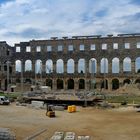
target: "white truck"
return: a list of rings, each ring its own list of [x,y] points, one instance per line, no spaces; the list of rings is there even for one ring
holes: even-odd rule
[[[8,98],[4,96],[0,96],[0,105],[9,105],[10,103],[9,99]]]

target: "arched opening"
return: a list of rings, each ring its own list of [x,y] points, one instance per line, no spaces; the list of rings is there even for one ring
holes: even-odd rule
[[[21,83],[21,81],[18,77],[18,79],[16,79],[16,83]]]
[[[79,89],[85,89],[85,80],[83,79],[79,79]]]
[[[7,78],[6,80],[5,78],[5,87],[4,87],[6,91],[9,85],[10,83],[11,85],[11,81],[10,78],[7,82]],[[9,82],[8,84],[8,81],[10,81]]]
[[[106,79],[102,81],[101,84],[101,89],[104,88],[104,89],[108,89],[108,79],[107,81]]]
[[[138,57],[137,59],[136,57],[135,66],[135,71],[136,73],[140,73],[140,57]]]
[[[58,59],[56,63],[56,72],[59,73],[64,73],[64,63],[62,59]]]
[[[51,87],[52,90],[52,80],[50,79],[46,79],[46,86]]]
[[[67,62],[67,73],[74,73],[74,60],[73,59],[69,59]]]
[[[63,89],[63,80],[59,79],[57,79],[57,89]]]
[[[85,59],[79,59],[78,64],[78,73],[85,73]]]
[[[91,79],[93,80],[89,80],[89,85],[91,90],[93,90],[97,88],[97,84],[95,80],[96,79]]]
[[[93,58],[89,60],[89,72],[92,73],[96,73],[97,71],[97,60],[94,58]]]
[[[101,67],[101,73],[108,73],[108,59],[106,58],[102,58],[101,61],[100,65]]]
[[[40,60],[36,60],[35,67],[35,73],[38,73],[36,74],[41,73],[42,73],[42,61]]]
[[[21,61],[20,60],[16,60],[15,62],[15,66],[16,72],[21,72]]]
[[[119,89],[119,80],[117,79],[113,79],[112,82],[112,90],[114,90]]]
[[[117,58],[113,58],[112,61],[112,73],[119,73],[119,59]]]
[[[129,84],[131,83],[130,79],[126,79],[123,81],[123,85],[128,84]]]
[[[32,83],[32,80],[28,78],[26,78],[24,82],[30,84]]]
[[[140,85],[140,79],[136,79],[135,82],[135,84],[139,83]]]
[[[123,71],[126,72],[131,72],[131,59],[128,57],[126,57],[123,61]]]
[[[67,83],[68,83],[68,85],[67,89],[74,89],[74,80],[73,79],[69,79]]]
[[[50,59],[46,61],[46,73],[52,73],[53,71],[53,61]]]
[[[25,71],[32,71],[32,61],[30,60],[26,60],[25,63]]]

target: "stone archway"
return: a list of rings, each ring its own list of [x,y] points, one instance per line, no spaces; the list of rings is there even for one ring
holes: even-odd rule
[[[119,89],[119,80],[117,79],[113,79],[112,82],[112,90],[114,90]]]
[[[68,89],[74,89],[74,80],[73,79],[69,79],[67,83],[68,83],[67,88]]]
[[[63,89],[64,88],[64,84],[62,83],[64,83],[62,79],[57,79],[57,89]]]
[[[79,89],[85,89],[85,80],[83,79],[79,79]]]

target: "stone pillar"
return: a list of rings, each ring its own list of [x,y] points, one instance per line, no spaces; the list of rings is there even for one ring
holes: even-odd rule
[[[86,60],[85,63],[85,90],[88,90],[88,81],[87,77],[89,72],[88,60]]]
[[[46,73],[46,66],[43,62],[42,65],[42,73]]]
[[[108,74],[112,74],[112,63],[110,61],[108,64]]]
[[[54,91],[55,90],[57,89],[57,82],[55,78],[53,80],[53,87],[52,85]]]
[[[77,80],[76,78],[74,82],[75,86],[74,84],[74,90],[78,90],[79,88],[78,78]]]
[[[53,65],[53,73],[56,73],[56,62],[54,60]]]
[[[123,61],[120,61],[120,70],[119,68],[121,75],[123,72]]]
[[[100,71],[100,62],[97,62],[97,74],[98,74],[102,73]]]
[[[64,62],[64,73],[67,73],[67,62]]]
[[[67,90],[67,79],[62,80],[64,81],[64,90]]]
[[[78,61],[75,61],[75,62],[74,68],[75,66],[74,70],[75,68],[75,73],[78,73]]]
[[[107,79],[108,81],[108,90],[111,91],[112,89],[112,80],[111,79]]]
[[[132,60],[131,65],[131,73],[134,73],[132,74],[136,73],[135,68],[135,62],[136,61]]]
[[[35,72],[35,61],[32,61],[32,72],[36,73]]]

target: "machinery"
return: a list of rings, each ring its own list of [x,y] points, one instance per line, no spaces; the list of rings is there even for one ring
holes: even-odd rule
[[[55,117],[55,114],[54,107],[55,106],[51,105],[46,104],[46,110],[47,108],[46,112],[46,116],[51,117]]]

